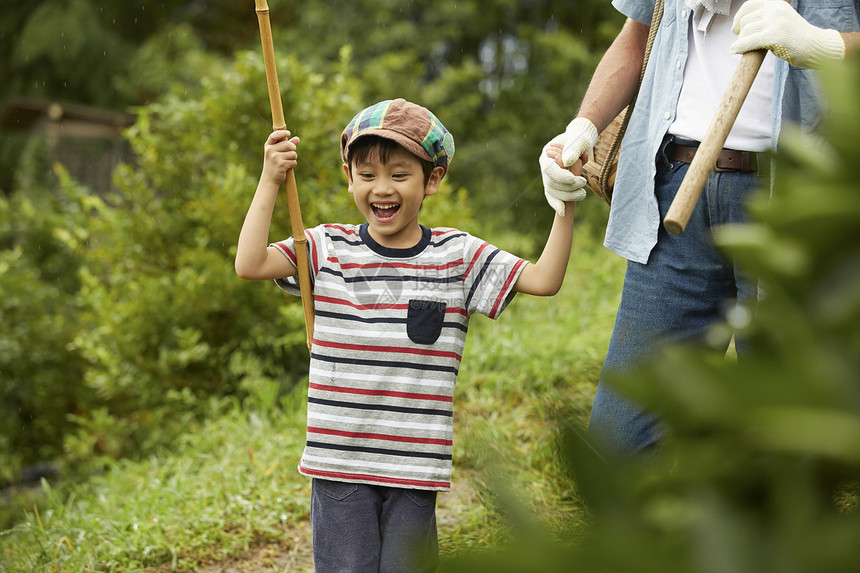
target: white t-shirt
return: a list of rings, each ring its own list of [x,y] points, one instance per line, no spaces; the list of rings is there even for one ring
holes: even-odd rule
[[[702,140],[740,60],[742,55],[733,55],[729,58],[725,58],[737,37],[731,30],[733,20],[743,1],[733,0],[729,15],[714,14],[706,30],[701,26],[704,9],[695,10],[690,22],[688,37],[689,50],[684,72],[684,81],[680,94],[676,117],[669,129],[669,133],[685,139]],[[725,148],[751,151],[764,151],[771,147],[771,126],[774,56],[769,51],[724,146]]]

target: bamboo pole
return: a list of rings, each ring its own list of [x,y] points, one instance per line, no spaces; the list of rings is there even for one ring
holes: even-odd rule
[[[314,305],[310,281],[307,246],[294,172],[291,168],[287,173],[285,187],[292,232],[296,253],[298,276],[304,315],[307,347],[310,353],[313,339]],[[274,130],[282,130],[286,128],[275,61],[271,26],[269,16],[269,9],[266,0],[255,0],[256,10],[261,36],[262,49],[266,74]]]

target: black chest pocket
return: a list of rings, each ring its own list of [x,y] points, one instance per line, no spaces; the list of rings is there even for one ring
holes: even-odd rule
[[[407,333],[410,340],[417,344],[432,344],[436,342],[441,332],[447,304],[439,301],[413,299],[409,301],[407,320]]]

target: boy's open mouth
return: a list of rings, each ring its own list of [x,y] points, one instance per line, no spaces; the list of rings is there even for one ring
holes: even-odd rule
[[[371,206],[373,213],[377,220],[382,221],[387,221],[393,219],[400,208],[400,204],[396,203],[372,203]]]

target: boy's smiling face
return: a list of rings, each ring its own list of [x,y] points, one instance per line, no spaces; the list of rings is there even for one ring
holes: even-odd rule
[[[411,248],[419,242],[422,234],[418,220],[418,216],[424,197],[435,193],[438,189],[445,172],[442,167],[435,167],[426,183],[421,161],[411,153],[398,146],[387,156],[387,161],[383,162],[376,151],[351,166],[344,165],[349,184],[349,189],[358,208],[366,219],[371,237],[382,246],[390,248]]]

